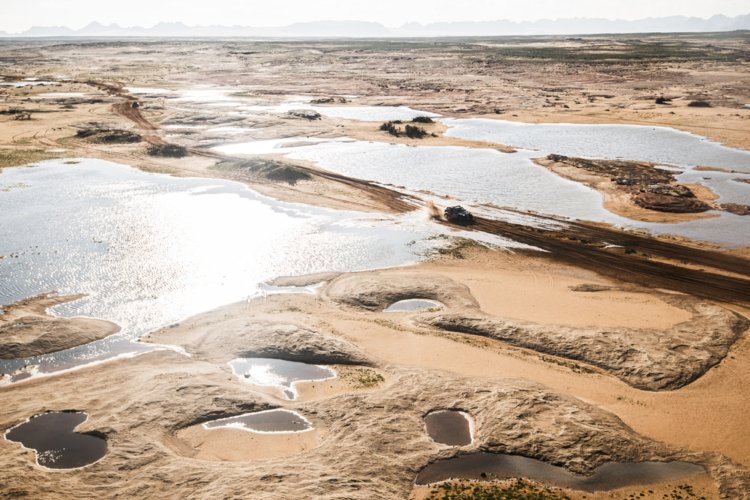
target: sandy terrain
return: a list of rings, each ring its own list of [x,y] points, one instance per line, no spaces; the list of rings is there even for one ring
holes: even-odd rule
[[[270,459],[298,455],[314,449],[322,438],[319,433],[314,430],[280,435],[264,434],[234,429],[206,429],[199,424],[180,430],[173,436],[166,440],[166,444],[172,448],[175,453],[200,460],[241,462],[262,459]]]
[[[357,312],[329,301],[305,295],[275,296],[251,304],[241,303],[187,320],[184,324],[150,335],[158,343],[182,338],[191,358],[172,353],[155,353],[43,381],[33,381],[4,390],[18,404],[1,409],[0,418],[9,425],[30,412],[62,406],[88,410],[91,417],[79,431],[98,430],[108,437],[109,455],[87,469],[51,477],[31,464],[28,451],[4,442],[1,462],[6,472],[5,493],[57,496],[94,494],[104,486],[110,494],[132,495],[138,492],[220,496],[252,494],[256,498],[302,495],[336,495],[357,498],[408,496],[415,473],[430,461],[475,448],[539,458],[584,473],[606,461],[681,460],[704,464],[721,491],[730,497],[745,488],[750,478],[744,470],[715,453],[685,451],[642,437],[612,414],[561,392],[515,377],[504,361],[515,357],[447,338],[390,327],[376,312]],[[320,362],[320,356],[332,351],[337,359],[373,364],[389,374],[389,382],[364,392],[351,392],[311,402],[286,402],[257,393],[230,377],[220,360],[237,355],[237,349],[247,344],[252,353],[276,351],[285,358]],[[208,440],[192,431],[200,422],[275,407],[291,408],[308,418],[321,433],[313,448],[284,439],[256,447],[251,457],[221,443],[244,443],[244,438],[226,437]],[[428,440],[421,421],[422,415],[439,408],[461,408],[475,419],[476,444],[466,449],[447,449]],[[519,362],[560,380],[568,378],[599,384],[628,391],[607,377],[577,373],[559,365],[527,360],[522,355]],[[416,346],[412,337],[428,342],[410,360],[403,359]],[[441,342],[449,342],[451,355],[438,360]],[[300,452],[291,459],[277,456],[297,446]],[[286,309],[287,324],[272,323]],[[395,349],[402,356],[386,355],[383,348]],[[99,381],[93,388],[88,381],[92,375]],[[52,391],[41,406],[40,395]],[[72,388],[86,386],[87,390],[69,392]],[[195,458],[186,458],[188,445]],[[465,356],[467,348],[478,356]],[[255,453],[268,453],[261,460]],[[493,359],[488,365],[481,356]]]
[[[278,295],[209,312],[149,336],[149,341],[181,344],[192,357],[169,353],[154,353],[45,380],[25,382],[2,391],[17,404],[0,411],[0,421],[6,429],[31,414],[50,409],[76,408],[91,413],[83,431],[97,430],[107,435],[110,452],[102,461],[82,471],[51,477],[34,467],[26,452],[11,443],[2,443],[7,494],[22,492],[59,496],[94,493],[104,485],[110,493],[131,494],[163,488],[171,494],[226,495],[252,492],[257,496],[340,494],[356,498],[408,496],[415,473],[432,459],[456,453],[430,444],[419,418],[432,409],[457,407],[469,412],[477,422],[478,449],[520,454],[558,463],[580,473],[609,460],[681,459],[706,464],[723,496],[735,497],[750,480],[743,467],[732,465],[725,457],[745,465],[750,463],[748,443],[735,437],[748,433],[742,379],[749,379],[746,338],[721,365],[691,384],[673,392],[643,392],[586,365],[482,338],[451,334],[415,326],[419,315],[382,313],[374,309],[377,301],[402,296],[409,289],[430,290],[450,309],[476,311],[507,283],[521,283],[518,269],[526,267],[527,290],[543,274],[554,286],[537,292],[555,309],[583,300],[580,322],[607,326],[606,311],[614,309],[625,293],[651,304],[629,326],[624,316],[611,321],[638,329],[651,318],[665,326],[683,321],[684,311],[643,290],[582,292],[571,289],[581,285],[624,286],[568,266],[546,265],[537,259],[474,249],[459,260],[448,259],[408,269],[340,276],[327,286],[320,298],[307,295]],[[347,388],[289,402],[235,380],[225,362],[240,355],[273,357],[321,364],[350,365],[386,373],[385,381],[358,390]],[[292,458],[262,458],[237,463],[215,461],[225,438],[214,440],[187,430],[204,421],[276,407],[292,408],[307,417],[321,433],[318,442],[271,442],[252,451],[273,456],[300,451]],[[516,316],[533,316],[533,306],[509,305]],[[232,460],[252,458],[230,448],[217,457]],[[374,291],[345,299],[351,289]],[[601,294],[596,301],[578,296],[589,293]],[[476,285],[494,272],[491,284]],[[352,286],[361,277],[369,287]],[[167,484],[156,479],[166,474],[171,478]],[[422,279],[415,285],[414,272]]]
[[[404,104],[450,117],[485,116],[510,120],[582,123],[635,123],[671,126],[700,134],[732,146],[750,149],[750,109],[741,107],[750,100],[748,75],[741,65],[745,40],[741,35],[697,35],[676,37],[649,35],[645,45],[621,35],[613,38],[585,37],[573,41],[553,37],[400,44],[355,41],[338,44],[323,42],[161,42],[144,52],[108,42],[87,43],[84,60],[77,44],[27,45],[23,42],[8,43],[3,53],[8,62],[3,72],[9,78],[65,76],[73,80],[46,86],[0,88],[0,105],[7,111],[17,109],[31,112],[31,120],[14,120],[15,114],[1,115],[0,147],[13,150],[13,156],[2,159],[5,165],[24,163],[59,154],[62,147],[72,154],[107,158],[153,170],[182,171],[191,175],[238,176],[223,169],[206,171],[219,160],[204,148],[214,142],[197,129],[164,131],[164,125],[227,125],[254,128],[253,138],[285,137],[298,135],[345,136],[367,140],[494,148],[511,151],[513,145],[501,146],[442,137],[441,125],[425,125],[436,136],[420,140],[396,138],[378,130],[379,124],[328,118],[315,121],[268,114],[241,120],[229,117],[221,106],[201,106],[199,117],[167,99],[179,90],[209,85],[228,88],[260,104],[280,103],[285,95],[357,96],[344,105]],[[333,206],[369,205],[370,210],[393,208],[391,203],[365,189],[365,204],[361,188],[318,176],[289,188],[285,183],[239,176],[262,191],[280,197]],[[126,146],[98,145],[70,139],[78,125],[94,121],[141,131],[144,144]],[[192,154],[179,160],[144,156],[146,145],[173,141],[188,147]],[[83,92],[84,98],[36,99],[35,95],[51,92]],[[156,87],[156,94],[129,94],[126,85]],[[708,101],[712,107],[699,108],[687,106],[693,100]],[[672,98],[667,105],[658,105],[653,101],[660,96]],[[471,48],[472,57],[464,57],[466,48]],[[100,61],[95,65],[87,64],[92,57]]]
[[[338,303],[345,287],[335,283],[361,276],[373,283],[381,273],[337,277],[320,298],[307,295],[272,296],[251,304],[241,303],[201,315],[151,335],[150,341],[179,343],[192,355],[189,359],[173,353],[155,353],[44,381],[31,381],[3,391],[19,405],[5,408],[1,417],[8,427],[29,413],[60,407],[83,409],[92,414],[84,430],[97,429],[108,436],[110,452],[101,462],[82,471],[50,479],[28,463],[21,449],[4,442],[3,466],[9,473],[5,492],[89,493],[105,483],[112,493],[133,494],[140,487],[154,493],[154,479],[168,473],[170,494],[227,495],[253,491],[255,495],[332,494],[366,498],[375,494],[402,498],[409,493],[415,472],[433,458],[450,456],[457,451],[434,446],[425,435],[419,418],[432,409],[458,407],[474,416],[479,449],[514,453],[541,458],[582,473],[607,460],[684,459],[704,463],[726,496],[747,482],[747,473],[713,453],[684,452],[679,449],[716,450],[742,463],[750,459],[744,442],[731,438],[747,431],[741,407],[717,407],[694,395],[684,397],[696,384],[665,394],[642,392],[580,365],[480,339],[468,339],[413,327],[414,314],[388,314]],[[388,373],[388,381],[362,392],[351,391],[312,401],[288,402],[256,392],[230,375],[225,361],[239,355],[279,356],[285,359],[373,366]],[[215,460],[218,443],[188,431],[199,422],[274,407],[291,408],[306,416],[322,434],[315,447],[285,441],[254,449],[283,454],[300,445],[293,460],[267,458],[241,462],[237,467]],[[482,269],[487,255],[478,255],[476,259],[428,264],[420,287],[444,290],[452,267]],[[477,306],[466,286],[457,282],[451,296],[440,296],[448,307]],[[726,404],[742,389],[736,378],[724,387],[714,384],[711,393]],[[416,269],[393,270],[383,283],[406,286]],[[632,430],[611,414],[595,408],[613,406]],[[573,280],[573,270],[550,268],[549,272]],[[61,384],[68,388],[86,385],[87,391],[55,391]],[[637,436],[639,432],[663,441],[668,446]],[[671,310],[666,304],[652,312],[654,316]],[[186,463],[186,443],[196,455]],[[676,432],[683,421],[693,432]],[[670,413],[669,426],[654,425],[654,417],[663,424]],[[100,382],[95,388],[87,382],[92,375]],[[251,458],[227,453],[227,459]],[[591,282],[584,273],[579,284]],[[712,418],[715,425],[703,425]]]
[[[374,272],[279,278],[276,285],[305,285],[327,281],[318,295],[279,295],[222,307],[153,333],[142,341],[181,346],[187,355],[164,350],[43,379],[1,387],[0,432],[46,410],[78,409],[91,415],[79,431],[100,431],[108,440],[108,455],[86,469],[52,474],[34,465],[33,452],[0,439],[0,495],[54,498],[120,496],[299,498],[407,498],[417,473],[432,461],[478,450],[533,457],[584,474],[609,461],[681,460],[705,465],[707,473],[683,481],[589,494],[585,498],[686,495],[684,485],[709,498],[746,498],[750,487],[750,402],[745,391],[750,381],[750,267],[746,249],[732,250],[667,236],[656,238],[581,221],[555,232],[479,217],[473,230],[512,237],[546,252],[503,252],[463,242],[418,266]],[[512,151],[512,147],[444,137],[442,124],[424,125],[430,136],[419,141],[379,132],[380,123],[261,114],[234,120],[221,105],[178,103],[168,97],[199,85],[226,86],[256,104],[279,104],[287,95],[352,96],[351,105],[403,105],[452,117],[486,117],[534,122],[627,123],[674,126],[735,147],[750,148],[750,76],[746,67],[747,34],[620,37],[461,40],[388,44],[380,41],[195,41],[65,43],[10,41],[0,49],[6,79],[69,77],[50,86],[0,87],[0,169],[52,158],[95,157],[177,175],[220,177],[240,181],[271,197],[335,208],[403,212],[422,206],[415,197],[278,156],[247,158],[220,156],[210,148],[227,139],[197,127],[233,126],[253,130],[246,140],[297,136],[353,138],[398,143],[476,147]],[[117,326],[93,319],[48,317],[44,309],[67,298],[43,297],[4,308],[0,332],[10,357],[57,350],[112,334]],[[277,389],[240,382],[226,363],[234,358],[256,356],[319,364],[336,369],[337,379],[298,383],[299,398],[289,402]],[[278,436],[202,427],[203,422],[273,408],[296,410],[314,425],[313,432]],[[441,447],[426,436],[422,416],[438,409],[461,409],[475,421],[476,442],[466,448]],[[607,195],[606,208],[638,220],[680,221],[702,214],[668,214],[637,207],[606,181],[552,168],[558,174],[593,186]],[[415,297],[439,300],[446,309],[428,313],[383,313],[395,301]],[[168,145],[185,147],[185,157],[152,156],[148,149]],[[29,321],[33,317],[33,329],[7,342],[7,329]],[[127,86],[157,87],[154,94],[129,93]],[[713,194],[692,185],[697,198],[711,204]],[[688,107],[692,100],[710,101],[711,107]],[[671,97],[670,104],[655,104],[658,96]],[[413,493],[420,499],[432,488]]]
[[[0,316],[0,359],[10,359],[35,356],[50,353],[85,344],[104,338],[119,331],[119,325],[99,319],[82,317],[66,318],[53,316],[47,313],[47,309],[56,305],[79,299],[83,296],[61,296],[45,294],[2,307],[3,312]]]
[[[741,356],[748,351],[746,336],[735,345],[732,355],[697,381],[677,391],[652,393],[633,389],[606,376],[603,380],[599,371],[587,365],[557,357],[511,348],[504,343],[486,341],[479,337],[432,332],[431,336],[400,315],[387,314],[376,320],[367,320],[359,315],[357,319],[346,319],[337,327],[367,351],[375,355],[412,366],[448,369],[466,375],[480,376],[508,376],[530,378],[606,407],[618,407],[617,414],[636,429],[643,429],[658,439],[700,449],[713,449],[721,442],[735,450],[727,454],[743,461],[750,461],[750,448],[741,440],[734,440],[732,430],[723,438],[715,434],[718,428],[742,428],[747,404],[736,382],[750,375],[742,366]],[[572,267],[482,251],[469,259],[425,264],[425,273],[437,273],[467,285],[474,292],[477,281],[488,283],[485,290],[476,295],[484,302],[502,303],[508,283],[518,286],[520,280],[516,268],[525,269],[526,282],[523,288],[538,287],[524,307],[516,305],[514,315],[532,317],[540,305],[531,299],[541,299],[551,309],[568,307],[580,299],[579,321],[600,326],[611,325],[618,320],[610,320],[607,313],[622,304],[618,295],[605,292],[596,301],[578,297],[587,293],[538,286],[542,275],[547,282],[565,281],[579,285],[591,283],[591,274]],[[651,320],[665,322],[664,314],[674,322],[680,321],[684,311],[670,312],[670,304],[660,301],[659,307],[643,310],[644,314],[631,320],[619,319],[620,325],[636,329]],[[394,282],[391,275],[406,271],[387,271],[385,282]],[[597,282],[618,288],[618,284],[598,277]],[[712,436],[702,435],[697,429],[709,432]],[[717,425],[706,425],[707,420]]]

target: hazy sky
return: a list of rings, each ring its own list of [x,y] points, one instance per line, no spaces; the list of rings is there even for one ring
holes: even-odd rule
[[[0,30],[11,32],[23,31],[33,25],[47,26],[60,25],[79,28],[94,20],[109,24],[149,26],[162,21],[180,21],[190,25],[220,24],[224,25],[279,26],[301,21],[328,20],[361,20],[376,21],[392,28],[413,21],[425,23],[439,21],[510,19],[515,21],[545,18],[598,17],[629,19],[657,16],[680,15],[707,17],[716,14],[736,15],[750,13],[750,3],[746,0],[413,0],[134,0],[0,0]]]

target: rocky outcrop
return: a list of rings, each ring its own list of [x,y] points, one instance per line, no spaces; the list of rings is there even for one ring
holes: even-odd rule
[[[724,359],[733,344],[750,325],[750,321],[735,313],[715,305],[697,302],[684,297],[664,297],[671,303],[690,310],[694,315],[690,320],[676,325],[666,332],[660,330],[617,328],[578,328],[563,326],[552,327],[517,321],[511,321],[483,314],[441,314],[421,317],[421,325],[448,331],[482,336],[540,352],[590,364],[616,376],[633,387],[653,391],[677,389],[693,381]]]
[[[618,160],[607,160],[578,158],[555,154],[550,154],[546,158],[553,162],[575,167],[597,175],[608,177],[619,186],[641,186],[672,183],[676,180],[674,174],[666,170],[656,169],[653,164],[645,162]]]
[[[302,109],[298,110],[289,110],[288,115],[295,118],[299,118],[308,120],[313,121],[317,120],[321,120],[321,114],[316,111],[309,109]]]
[[[350,306],[374,311],[383,310],[393,303],[403,300],[419,298],[439,301],[449,308],[461,308],[478,309],[478,304],[467,287],[441,275],[377,272],[347,274],[332,281],[325,290],[325,296],[336,302]]]
[[[132,131],[106,127],[93,124],[92,125],[78,130],[76,134],[76,138],[87,140],[89,142],[101,144],[129,144],[141,142],[143,140],[142,136]]]
[[[750,215],[750,206],[741,204],[732,203],[720,204],[721,209],[727,212],[729,212],[734,214],[743,216]]]
[[[698,213],[710,210],[711,206],[697,199],[693,196],[675,196],[663,194],[657,194],[650,192],[640,192],[632,197],[633,202],[637,205],[646,209],[664,212],[679,213]]]
[[[312,176],[307,170],[299,166],[283,161],[271,160],[263,158],[254,158],[245,160],[233,159],[220,162],[214,168],[225,171],[236,172],[248,177],[249,179],[294,185],[301,181],[311,180]]]
[[[297,325],[289,323],[277,323],[265,321],[244,322],[240,328],[210,329],[203,331],[200,335],[182,337],[169,329],[153,333],[148,339],[158,342],[171,342],[176,340],[187,352],[199,359],[222,365],[231,360],[240,357],[252,357],[273,358],[315,364],[347,364],[368,365],[372,362],[357,348],[344,340]],[[166,338],[162,332],[169,334]]]
[[[553,154],[549,154],[544,161],[551,162],[559,167],[568,168],[572,167],[601,179],[611,182],[612,188],[629,194],[632,203],[644,209],[661,212],[685,214],[705,212],[715,207],[697,198],[692,190],[687,186],[676,183],[675,173],[668,170],[658,168],[652,163],[632,161],[577,158]]]
[[[159,144],[148,147],[147,152],[150,156],[170,158],[181,158],[187,156],[188,152],[187,148],[179,145],[171,144]]]

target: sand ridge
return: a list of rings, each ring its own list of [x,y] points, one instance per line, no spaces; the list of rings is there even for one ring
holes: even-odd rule
[[[80,317],[68,318],[54,316],[48,313],[47,309],[56,305],[80,299],[83,295],[63,296],[48,294],[42,294],[3,307],[3,312],[0,316],[0,359],[24,358],[46,354],[89,343],[109,336],[119,331],[121,327],[111,322],[93,318]]]

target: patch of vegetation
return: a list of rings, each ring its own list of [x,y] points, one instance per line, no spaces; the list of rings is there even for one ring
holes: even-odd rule
[[[663,96],[662,96],[655,98],[655,103],[661,105],[667,105],[671,103],[671,99]]]
[[[560,358],[549,356],[541,355],[540,359],[545,362],[555,364],[569,369],[575,373],[585,373],[592,374],[597,373],[594,369],[587,367],[572,361],[568,361]]]
[[[511,479],[513,480],[486,484],[482,484],[465,480],[445,482],[435,487],[427,498],[431,500],[560,500],[566,500],[570,498],[559,490],[541,486],[523,479]]]
[[[427,252],[426,256],[431,257],[436,255],[441,256],[446,256],[461,260],[466,258],[464,251],[465,252],[473,249],[482,248],[486,248],[486,245],[471,239],[459,237],[453,237],[442,235],[436,235],[428,239],[433,240],[449,240],[448,244],[444,246]]]
[[[410,330],[399,324],[393,321],[380,319],[372,319],[371,322],[378,325],[392,330],[404,332],[409,332],[416,333]]]
[[[421,139],[427,136],[428,132],[423,128],[418,126],[407,124],[403,130],[396,125],[401,122],[393,121],[389,121],[384,123],[380,126],[380,130],[388,133],[393,136],[398,137],[404,135],[409,138]]]
[[[431,124],[435,122],[432,118],[425,116],[418,116],[413,119],[412,122],[416,123]]]
[[[388,132],[389,134],[397,137],[401,135],[401,130],[397,127],[393,121],[389,121],[384,123],[379,127],[380,131]]]
[[[25,165],[40,161],[58,158],[60,157],[60,153],[53,153],[42,150],[28,149],[2,149],[0,152],[0,168]]]
[[[25,120],[32,120],[32,110],[26,109],[14,108],[8,108],[0,110],[0,115],[8,115],[13,116],[14,120],[24,121]],[[35,112],[38,110],[33,110]]]
[[[693,100],[688,103],[688,107],[692,107],[709,108],[713,106],[708,101],[700,100]]]
[[[276,165],[268,165],[261,168],[258,172],[266,178],[270,180],[285,182],[291,185],[295,185],[299,181],[312,179],[312,177],[309,173],[302,169],[293,165],[280,163]]]
[[[154,145],[148,148],[147,153],[152,156],[162,157],[177,158],[181,158],[187,156],[188,153],[186,148],[182,146],[171,144],[161,144],[159,145]]]
[[[312,104],[323,104],[344,103],[348,103],[347,99],[343,97],[328,97],[324,98],[320,98],[314,99],[309,102]]]
[[[595,160],[583,158],[578,158],[555,154],[549,154],[546,159],[574,167],[602,176],[608,177],[619,186],[646,186],[658,184],[667,184],[676,181],[674,173],[666,170],[655,169],[649,164],[642,162],[619,160]]]
[[[376,387],[384,382],[385,380],[383,376],[373,370],[366,368],[353,368],[355,369],[348,370],[341,375],[343,379],[351,383],[354,388],[361,389]]]
[[[321,120],[322,118],[321,114],[313,110],[302,109],[300,110],[289,110],[288,115],[298,118],[300,118],[312,121]]]
[[[117,129],[97,128],[86,128],[77,130],[76,137],[80,139],[85,139],[90,142],[104,144],[128,144],[137,143],[142,141],[142,137],[138,134],[130,131]]]
[[[7,108],[9,109],[4,109],[0,110],[0,115],[15,115],[22,114],[30,112],[28,111],[23,109],[17,108]]]
[[[698,496],[695,492],[693,486],[688,484],[681,484],[672,490],[669,495],[665,494],[664,493],[663,498],[667,499],[676,500],[683,500],[693,498],[697,498],[700,500],[706,500],[706,496]],[[653,494],[653,491],[649,490],[649,493]],[[642,492],[641,497],[645,495]]]
[[[412,138],[421,139],[428,135],[427,131],[423,127],[416,126],[406,124],[404,133],[407,137]]]

